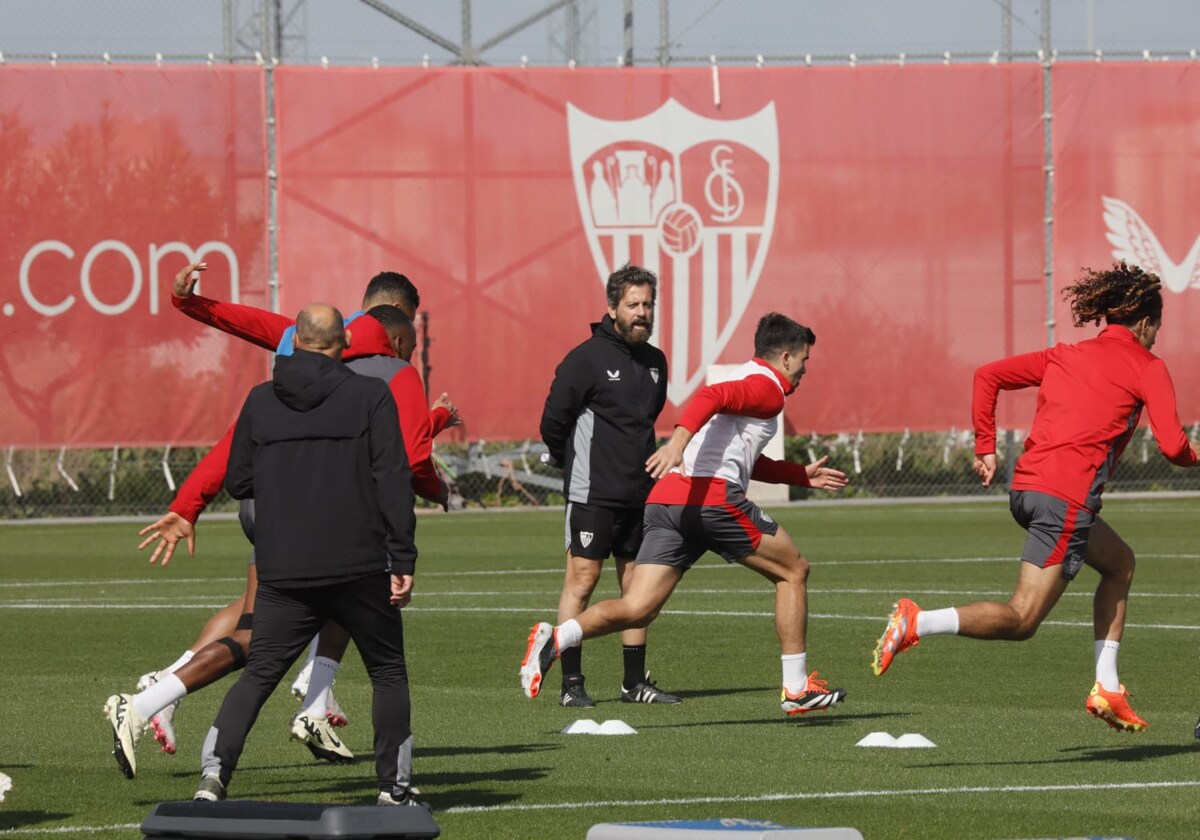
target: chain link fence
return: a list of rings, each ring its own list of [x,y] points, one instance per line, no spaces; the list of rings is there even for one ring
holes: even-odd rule
[[[0,519],[96,516],[142,516],[152,520],[166,511],[178,486],[207,450],[202,448],[156,449],[114,449],[105,450],[10,451],[5,455],[6,486],[0,493]],[[790,436],[785,439],[785,458],[804,463],[828,455],[830,464],[850,474],[851,484],[840,496],[866,498],[955,496],[1003,494],[1001,483],[985,492],[972,473],[973,437],[969,431],[951,430],[940,432]],[[437,444],[434,458],[451,487],[451,509],[544,505],[555,506],[563,504],[561,472],[539,462],[545,445],[531,440],[519,442],[486,442]],[[1148,430],[1141,428],[1128,446],[1108,491],[1200,491],[1200,471],[1176,468],[1162,458]],[[1010,470],[1024,438],[1021,431],[999,434],[999,453],[1004,470]],[[235,511],[238,505],[222,492],[208,509],[215,512]],[[814,494],[803,488],[791,488],[791,499],[800,500]],[[1198,441],[1199,420],[1190,427],[1191,440]]]

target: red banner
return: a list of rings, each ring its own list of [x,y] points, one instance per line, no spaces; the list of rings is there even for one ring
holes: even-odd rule
[[[1174,380],[1182,420],[1188,425],[1200,418],[1200,353],[1193,330],[1200,325],[1200,164],[1200,68],[1190,64],[1087,64],[1057,64],[1054,70],[1055,248],[1055,285],[1059,290],[1079,278],[1081,266],[1103,269],[1119,258],[1159,274],[1164,284],[1164,324],[1153,350],[1167,362]],[[1058,299],[1056,335],[1059,341],[1072,341],[1097,333],[1098,327],[1073,328],[1069,309]]]
[[[811,326],[818,337],[805,382],[786,410],[792,432],[962,428],[968,425],[972,370],[982,361],[1044,346],[1042,123],[1039,66],[831,68],[651,70],[403,70],[284,68],[279,70],[281,309],[289,314],[316,299],[354,310],[367,279],[381,269],[403,271],[418,285],[430,321],[433,394],[446,390],[460,406],[470,438],[533,437],[555,365],[604,311],[603,279],[626,259],[655,268],[663,280],[654,341],[668,353],[671,400],[659,423],[667,429],[710,365],[748,359],[757,318],[777,309]]]
[[[8,65],[0,77],[0,326],[0,444],[20,447],[209,444],[223,433],[250,387],[268,372],[268,355],[202,327],[174,312],[169,301],[173,275],[193,258],[204,258],[211,268],[203,285],[207,294],[265,307],[265,159],[262,73],[255,68],[28,67]]]

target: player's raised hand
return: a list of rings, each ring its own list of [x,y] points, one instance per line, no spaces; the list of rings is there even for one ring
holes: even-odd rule
[[[200,278],[200,272],[207,270],[207,264],[203,262],[191,264],[177,274],[174,280],[173,294],[177,297],[186,297],[193,294],[195,286]]]
[[[390,603],[397,608],[402,608],[406,606],[411,602],[414,580],[412,575],[397,575],[393,574],[390,576],[391,584],[391,588]]]
[[[982,486],[986,488],[991,486],[997,471],[997,456],[993,453],[980,456],[976,456],[973,463],[973,470],[981,479]]]
[[[444,408],[449,412],[450,418],[447,424],[447,428],[462,425],[462,420],[455,405],[451,402],[447,393],[442,393],[434,402],[432,408]]]
[[[161,556],[161,566],[167,566],[179,541],[186,540],[189,556],[194,556],[195,542],[195,530],[193,524],[184,518],[173,512],[169,512],[154,523],[140,530],[139,536],[145,537],[138,546],[139,552],[157,540],[158,544],[149,559],[149,564],[155,564]]]
[[[826,455],[805,467],[811,487],[832,491],[840,490],[848,484],[848,476],[840,470],[824,466],[830,456]]]

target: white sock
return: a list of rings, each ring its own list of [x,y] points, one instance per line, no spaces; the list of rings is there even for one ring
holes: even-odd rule
[[[957,634],[959,629],[959,617],[956,608],[946,608],[937,610],[921,610],[917,615],[916,629],[918,638],[923,638],[930,635],[936,635]]]
[[[132,697],[132,704],[135,714],[143,720],[148,720],[163,709],[187,695],[188,690],[177,676],[170,674],[161,678],[148,688]]]
[[[159,672],[161,674],[172,674],[180,668],[187,664],[194,657],[194,652],[189,649],[184,652],[178,659],[164,670]]]
[[[1096,679],[1105,691],[1116,692],[1120,690],[1120,684],[1117,672],[1117,656],[1120,643],[1116,641],[1104,640],[1096,640],[1094,649],[1095,657]]]
[[[311,641],[307,654],[305,664],[301,668],[293,682],[292,689],[293,693],[298,693],[304,689],[307,699],[307,688],[303,685],[302,680],[306,668],[309,668],[315,658],[319,642],[319,633]]]
[[[581,625],[574,619],[569,619],[555,629],[558,647],[560,652],[565,649],[581,645],[583,639]]]
[[[307,693],[301,710],[312,716],[322,718],[326,716],[328,693],[340,666],[340,662],[323,656],[318,656],[314,659]]]
[[[783,688],[788,692],[794,695],[804,691],[807,686],[806,653],[781,655],[783,682]]]

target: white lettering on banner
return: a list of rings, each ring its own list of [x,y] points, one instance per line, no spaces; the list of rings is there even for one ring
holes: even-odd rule
[[[123,314],[132,308],[142,293],[145,274],[135,251],[127,244],[119,240],[108,239],[97,243],[87,252],[80,267],[79,282],[84,299],[98,313],[110,316]],[[168,254],[180,254],[190,263],[201,262],[210,252],[223,256],[228,264],[230,280],[229,300],[234,303],[240,302],[239,263],[235,252],[226,242],[208,241],[195,248],[183,242],[171,241],[160,245],[152,242],[148,247],[147,260],[149,278],[148,307],[150,314],[159,314],[160,262]],[[23,299],[35,312],[48,317],[60,316],[76,304],[76,296],[69,294],[56,304],[43,301],[34,292],[30,276],[34,261],[47,252],[59,253],[71,261],[75,256],[75,249],[60,240],[45,240],[35,244],[24,254],[19,271],[19,287]],[[93,263],[103,254],[110,251],[120,253],[131,266],[131,281],[128,294],[117,303],[106,303],[97,297],[92,287],[91,274]],[[5,313],[11,315],[11,305],[5,305]]]
[[[47,251],[53,251],[64,255],[69,259],[74,258],[74,251],[64,243],[54,240],[40,242],[28,250],[22,260],[19,271],[19,284],[22,296],[28,305],[38,313],[50,317],[61,314],[73,306],[75,299],[74,295],[69,295],[57,304],[47,304],[43,303],[35,297],[29,283],[29,270],[34,260],[43,253]]]
[[[238,263],[236,255],[228,244],[218,241],[208,241],[193,250],[186,243],[175,241],[159,246],[151,243],[149,253],[150,275],[150,311],[153,315],[158,313],[159,263],[162,256],[171,253],[183,254],[189,264],[200,262],[210,252],[215,252],[224,256],[228,263],[230,274],[230,285],[229,300],[233,303],[240,303],[240,293]],[[200,286],[198,282],[195,290],[199,293]]]
[[[143,283],[143,274],[136,255],[128,245],[117,240],[105,240],[98,243],[90,249],[84,259],[80,273],[80,282],[84,297],[96,311],[109,316],[122,314],[133,305],[141,291]],[[92,290],[90,276],[92,264],[98,256],[108,250],[116,251],[126,257],[132,268],[133,281],[128,295],[120,303],[113,305],[106,304],[98,299]]]

